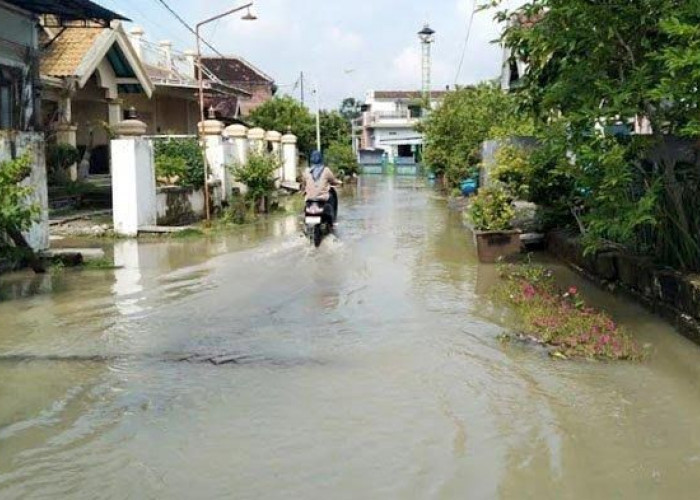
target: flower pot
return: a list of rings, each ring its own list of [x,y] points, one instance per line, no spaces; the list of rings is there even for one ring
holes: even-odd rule
[[[505,231],[473,231],[474,239],[477,250],[479,261],[483,263],[494,263],[500,260],[515,256],[520,253],[521,247],[520,232],[516,230],[507,230]]]

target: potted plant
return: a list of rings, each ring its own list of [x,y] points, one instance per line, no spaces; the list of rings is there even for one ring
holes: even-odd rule
[[[519,231],[513,229],[512,222],[515,216],[515,212],[512,205],[511,197],[506,190],[499,186],[483,188],[473,198],[467,210],[467,221],[473,233],[479,259],[482,263],[492,263],[520,253],[521,244]]]

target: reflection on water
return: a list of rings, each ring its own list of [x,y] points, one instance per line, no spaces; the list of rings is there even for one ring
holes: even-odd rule
[[[488,298],[496,277],[495,267],[479,265],[459,219],[416,178],[368,178],[343,194],[339,232],[315,251],[299,233],[297,216],[291,214],[210,238],[148,242],[118,241],[110,251],[118,270],[69,270],[41,277],[19,274],[0,279],[0,498],[586,498],[693,498],[700,483],[700,356],[697,349],[663,322],[630,303],[597,290],[558,265],[556,271],[563,283],[575,282],[592,302],[607,309],[643,342],[653,344],[654,357],[645,365],[553,361],[531,346],[498,343],[503,311]]]

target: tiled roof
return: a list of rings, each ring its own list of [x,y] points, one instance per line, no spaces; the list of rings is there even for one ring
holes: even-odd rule
[[[275,82],[272,78],[242,58],[238,57],[227,57],[223,58],[205,57],[202,60],[203,64],[223,82],[235,84],[260,82],[271,83]]]
[[[423,96],[422,92],[416,91],[374,91],[374,99],[421,99]],[[431,91],[431,97],[436,98],[442,98],[448,91]]]
[[[46,14],[55,15],[64,20],[81,20],[98,19],[106,21],[119,20],[128,20],[128,19],[107,9],[104,8],[89,0],[4,0],[7,2],[20,8],[39,15]]]
[[[90,28],[68,28],[62,33],[51,43],[46,51],[42,54],[40,71],[42,75],[57,77],[75,76],[78,68],[98,37],[103,33],[104,29]]]

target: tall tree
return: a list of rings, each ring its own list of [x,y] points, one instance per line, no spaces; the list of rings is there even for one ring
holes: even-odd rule
[[[351,141],[351,123],[337,111],[327,111],[325,110],[321,112],[320,118],[322,150],[327,150],[329,145],[333,143],[340,143],[350,145]]]
[[[361,109],[362,103],[354,97],[348,97],[343,100],[340,109],[340,114],[348,121],[356,119],[361,115]]]
[[[248,119],[252,125],[268,130],[274,130],[284,133],[289,130],[298,137],[298,147],[301,152],[307,153],[315,147],[315,122],[314,118],[307,108],[290,96],[282,96],[273,98],[254,110]]]

